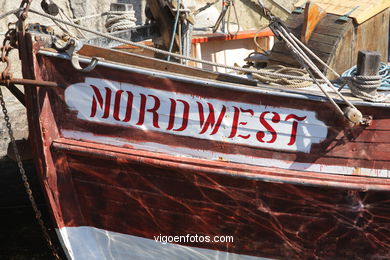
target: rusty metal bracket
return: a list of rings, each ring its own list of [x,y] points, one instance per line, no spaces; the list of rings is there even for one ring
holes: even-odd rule
[[[86,67],[82,68],[79,61],[79,57],[76,52],[81,49],[82,45],[82,43],[76,39],[72,38],[68,40],[65,46],[59,46],[56,37],[53,37],[52,39],[55,49],[60,52],[64,52],[68,54],[71,58],[71,62],[74,68],[79,71],[84,72],[89,72],[93,70],[97,65],[101,58],[95,57],[93,57]]]
[[[12,79],[4,80],[0,80],[0,85],[2,85],[7,86],[12,84],[19,85],[29,86],[36,87],[58,88],[64,89],[67,88],[63,85],[56,82],[39,80],[26,79],[16,78],[10,78]]]
[[[32,0],[22,0],[20,7],[20,8],[24,8],[18,13],[17,17],[18,16],[20,20],[25,21],[27,19],[29,10],[31,5]]]
[[[0,79],[0,86],[2,85],[4,86],[17,98],[19,102],[25,106],[25,96],[23,92],[18,89],[15,85],[20,85],[33,87],[37,87],[56,88],[64,89],[67,88],[63,85],[59,84],[55,82],[38,80],[25,79],[15,78],[11,78],[7,79]]]

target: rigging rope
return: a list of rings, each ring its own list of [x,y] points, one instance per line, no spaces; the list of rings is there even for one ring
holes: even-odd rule
[[[360,111],[339,92],[335,87],[318,68],[314,63],[308,56],[300,46],[300,42],[285,26],[279,18],[275,18],[270,25],[271,29],[277,37],[284,40],[288,47],[291,51],[298,61],[310,75],[314,80],[315,83],[336,109],[343,117],[345,116],[354,123],[363,123],[363,117]],[[329,94],[318,81],[315,77],[314,73],[322,79],[323,79],[328,87],[332,89],[334,93],[338,95],[349,107],[347,113],[346,113],[340,108]],[[311,55],[316,55],[313,53],[308,53]]]
[[[0,19],[2,19],[10,15],[15,14],[25,9],[21,8],[17,8],[15,9],[14,9],[1,15],[0,14]]]
[[[243,68],[222,64],[217,63],[195,58],[190,57],[162,50],[154,47],[148,46],[128,40],[117,37],[104,33],[94,30],[90,29],[86,27],[71,23],[47,14],[37,11],[33,9],[30,9],[30,12],[40,15],[47,18],[52,19],[85,31],[103,37],[114,40],[119,42],[148,50],[168,56],[170,55],[179,59],[182,59],[208,65],[239,71],[246,73],[257,73],[261,75],[271,76],[276,77],[292,79],[305,80],[313,82],[315,81],[324,82],[324,81],[316,79],[309,78],[305,78],[300,76],[286,75],[278,73],[275,73],[253,69],[249,69]]]
[[[229,35],[237,35],[240,30],[240,25],[237,13],[235,3],[234,5],[234,0],[230,0],[232,1],[229,1],[228,15],[227,22],[227,31]],[[231,33],[230,28],[230,17],[231,9],[233,8],[237,25],[237,29],[235,33]]]
[[[173,47],[174,43],[179,20],[181,5],[181,0],[177,0],[177,4],[176,11],[175,19],[174,23],[173,30],[170,43],[169,50],[168,50],[171,54]],[[167,61],[170,61],[171,56],[170,55],[167,57]]]
[[[210,2],[206,3],[207,4],[202,7],[194,11],[193,15],[195,16],[201,12],[202,12],[207,9],[211,7],[211,6],[215,4],[219,1],[221,0],[215,0],[214,2]]]
[[[290,89],[308,87],[312,85],[312,82],[307,81],[303,80],[292,79],[272,77],[268,76],[263,76],[259,74],[255,73],[251,74],[255,80],[256,79],[262,82],[267,83],[273,86],[285,88],[292,88]],[[280,73],[292,75],[303,76],[308,76],[309,74],[303,69],[294,68],[290,67],[286,67],[282,65],[273,65],[262,69],[267,71]]]

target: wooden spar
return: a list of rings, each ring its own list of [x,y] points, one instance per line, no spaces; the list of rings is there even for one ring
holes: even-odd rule
[[[308,1],[305,6],[304,15],[304,20],[301,33],[301,41],[307,45],[308,41],[317,25],[320,21],[322,18],[326,16],[326,11],[316,4],[309,1]]]
[[[148,7],[160,31],[162,39],[162,45],[163,43],[162,49],[167,50],[169,49],[170,44],[173,32],[173,28],[172,24],[174,23],[174,17],[168,6],[163,6],[162,3],[164,1],[154,0],[147,0]],[[176,33],[174,44],[172,51],[174,52],[178,51],[179,47],[179,38]]]

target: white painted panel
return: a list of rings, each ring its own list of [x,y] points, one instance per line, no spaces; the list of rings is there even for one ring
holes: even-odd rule
[[[130,84],[93,78],[87,78],[85,83],[79,83],[69,86],[65,92],[65,100],[70,109],[76,110],[80,119],[114,125],[124,126],[141,129],[145,131],[151,130],[170,134],[225,142],[279,150],[298,151],[309,153],[312,145],[320,142],[326,138],[328,130],[325,124],[317,118],[316,112],[312,111],[262,105],[262,100],[256,105],[215,99],[147,88]],[[115,106],[117,106],[118,117],[114,117]],[[131,115],[130,119],[125,117]]]

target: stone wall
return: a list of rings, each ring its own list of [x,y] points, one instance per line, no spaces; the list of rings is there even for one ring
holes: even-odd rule
[[[65,14],[71,18],[82,17],[98,13],[101,13],[109,10],[109,7],[112,0],[53,0],[57,5],[63,9]],[[5,100],[14,131],[16,139],[28,138],[28,130],[25,109],[9,92],[6,88],[2,87],[2,90],[5,96]],[[3,113],[0,112],[0,159],[6,155],[9,142],[8,134],[3,117]],[[21,1],[17,0],[0,0],[0,7],[1,13],[18,8]],[[11,52],[12,71],[15,77],[22,77],[20,65],[16,50]],[[104,19],[100,18],[95,18],[87,20],[83,20],[79,23],[90,28],[102,29],[104,24]],[[29,15],[28,22],[33,23],[37,22],[41,24],[49,25],[53,25],[52,21],[30,13]],[[4,33],[7,29],[8,23],[16,21],[16,17],[12,15],[0,21],[0,33]],[[41,11],[42,10],[40,6],[41,0],[33,0],[31,8]],[[0,43],[3,43],[3,34],[0,38]],[[2,71],[4,67],[1,63],[0,68]]]

